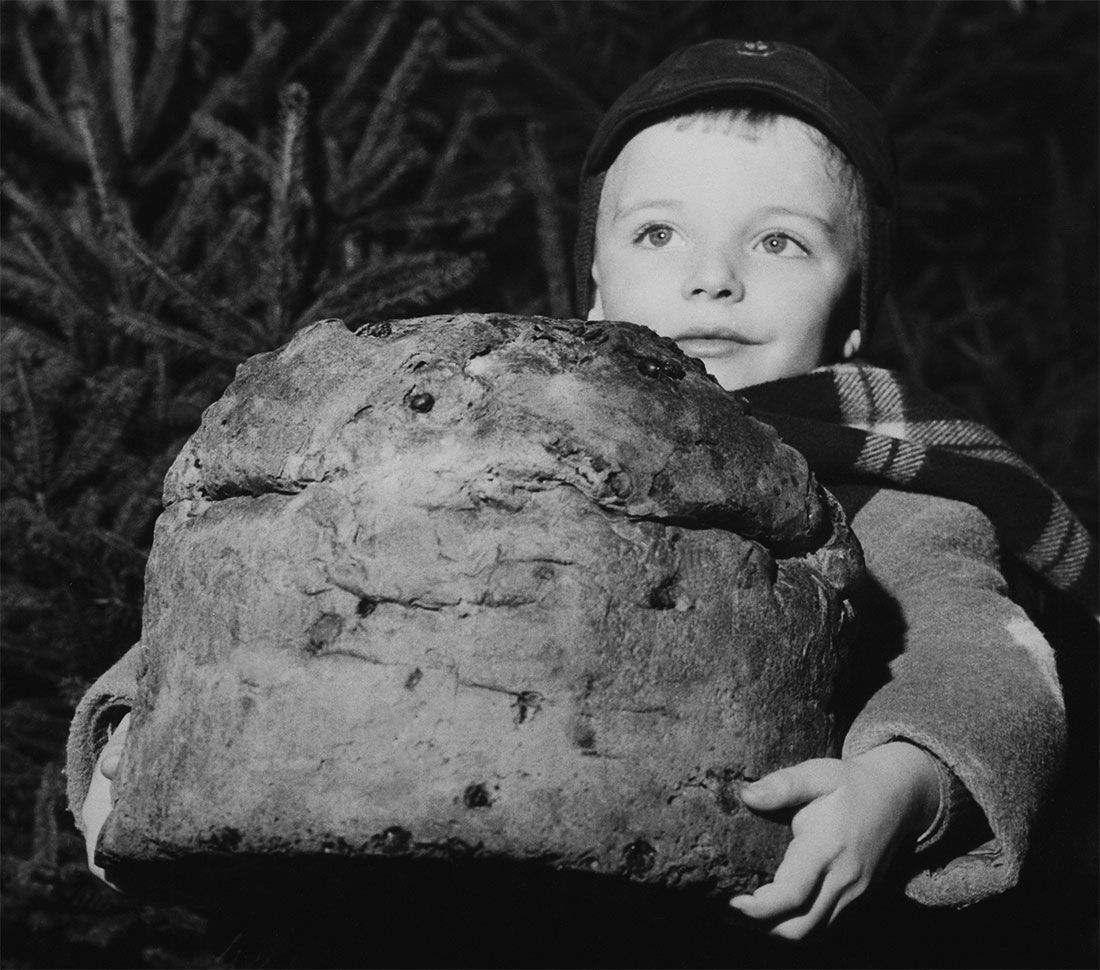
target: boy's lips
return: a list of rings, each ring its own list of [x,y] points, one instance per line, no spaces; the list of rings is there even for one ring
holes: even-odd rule
[[[723,328],[696,328],[682,333],[673,338],[681,350],[689,356],[703,358],[723,357],[739,352],[742,348],[759,343]]]

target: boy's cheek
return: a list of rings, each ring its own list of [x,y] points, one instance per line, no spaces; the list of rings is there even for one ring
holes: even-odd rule
[[[636,285],[614,286],[600,291],[601,299],[597,305],[601,312],[601,319],[612,321],[625,321],[652,327],[652,321],[660,318],[655,301],[646,299],[646,293],[640,281]]]
[[[604,319],[622,319],[621,313],[626,309],[645,306],[662,297],[662,281],[666,290],[671,285],[655,267],[636,260],[616,260],[605,264],[598,286],[603,298]]]

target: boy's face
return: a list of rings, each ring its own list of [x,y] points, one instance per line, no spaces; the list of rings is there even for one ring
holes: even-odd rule
[[[607,172],[598,214],[592,274],[597,293],[590,319],[622,320],[642,324],[674,340],[687,355],[699,358],[725,389],[733,389],[805,372],[820,364],[830,315],[857,266],[858,251],[856,216],[828,158],[799,120],[783,116],[759,125],[695,119],[688,125],[676,120],[655,124],[630,139]]]

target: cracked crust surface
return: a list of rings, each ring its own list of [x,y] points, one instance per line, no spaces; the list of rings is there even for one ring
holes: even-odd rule
[[[131,739],[102,848],[114,859],[148,861],[206,852],[454,855],[521,860],[671,886],[750,887],[774,871],[789,834],[740,808],[738,784],[794,760],[837,752],[842,727],[833,716],[833,689],[846,661],[847,590],[860,576],[861,556],[834,501],[817,487],[803,460],[668,342],[634,326],[470,314],[386,323],[351,332],[338,320],[314,324],[281,350],[248,361],[170,469],[147,575],[142,672]]]
[[[174,464],[164,484],[165,505],[184,499],[296,491],[311,483],[344,477],[368,462],[375,466],[371,487],[400,489],[408,463],[395,452],[415,450],[420,485],[433,484],[444,503],[521,502],[525,492],[569,484],[601,507],[634,518],[726,529],[771,546],[802,550],[816,547],[829,527],[814,480],[800,454],[781,444],[773,428],[748,418],[741,398],[724,390],[672,342],[633,325],[469,314],[396,321],[351,333],[338,321],[324,321],[304,330],[286,349],[245,362],[228,392],[208,410],[201,427]],[[396,456],[397,479],[386,471]]]

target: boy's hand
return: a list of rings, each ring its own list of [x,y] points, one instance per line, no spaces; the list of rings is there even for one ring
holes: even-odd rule
[[[107,744],[99,755],[82,809],[88,866],[91,872],[110,885],[103,868],[96,865],[94,861],[95,850],[99,835],[113,805],[112,783],[117,774],[120,758],[130,725],[131,716],[128,712],[116,727]]]
[[[887,743],[849,760],[815,759],[777,771],[742,789],[742,800],[752,811],[765,812],[796,808],[791,825],[794,836],[772,881],[749,895],[735,897],[729,904],[746,916],[771,924],[769,933],[788,939],[801,939],[817,927],[830,924],[842,910],[881,878],[899,850],[911,847],[935,817],[939,800],[938,774],[931,756],[915,745],[900,741]]]

